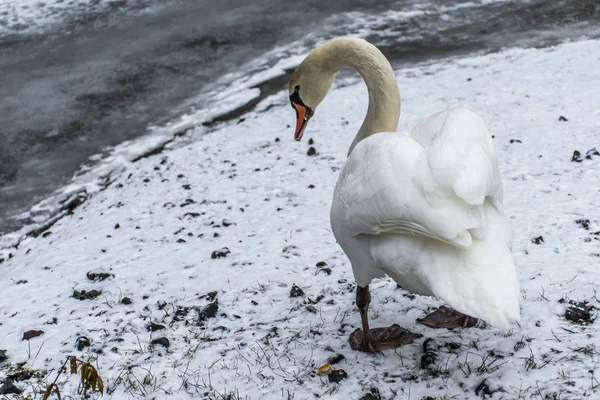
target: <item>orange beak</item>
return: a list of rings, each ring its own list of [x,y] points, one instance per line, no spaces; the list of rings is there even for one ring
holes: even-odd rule
[[[303,105],[292,103],[293,106],[296,112],[297,118],[296,131],[295,129],[294,137],[296,141],[300,141],[302,137],[308,121],[311,117],[311,109]]]

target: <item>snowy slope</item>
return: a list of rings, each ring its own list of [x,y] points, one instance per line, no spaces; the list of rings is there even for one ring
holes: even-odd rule
[[[437,357],[428,369],[421,369],[424,339],[396,350],[373,356],[352,351],[346,338],[360,323],[353,306],[355,287],[349,265],[330,232],[328,213],[333,186],[349,145],[366,109],[366,89],[356,76],[339,80],[312,120],[301,144],[292,141],[294,115],[284,91],[263,101],[255,111],[208,134],[198,128],[156,155],[123,166],[125,173],[37,239],[27,238],[0,266],[0,349],[8,350],[9,359],[0,370],[0,380],[8,374],[7,363],[26,362],[31,369],[46,369],[51,381],[64,358],[71,353],[93,361],[111,394],[103,398],[233,398],[268,399],[359,398],[373,386],[386,399],[467,398],[522,399],[556,398],[565,399],[598,398],[599,336],[595,325],[576,325],[564,319],[569,299],[598,305],[594,290],[600,279],[599,205],[600,157],[571,162],[574,149],[583,153],[597,145],[600,132],[600,41],[584,41],[542,50],[512,50],[497,54],[419,66],[397,71],[402,100],[401,130],[440,110],[464,105],[483,115],[494,137],[505,187],[505,207],[514,229],[514,252],[522,287],[522,322],[508,331],[486,328],[439,332],[414,323],[440,301],[408,294],[386,279],[373,283],[371,313],[374,327],[397,323],[436,341],[429,346]],[[337,352],[346,358],[333,368],[344,370],[349,377],[336,384],[312,371]],[[45,379],[15,382],[29,393],[39,392]],[[63,394],[76,394],[77,379],[60,380]],[[102,290],[94,300],[77,300],[73,291]],[[92,270],[115,275],[93,283],[85,275]],[[26,342],[22,334],[32,329],[43,330],[45,334]],[[74,346],[81,335],[90,339],[92,345],[79,351]],[[317,156],[307,156],[307,139],[314,139]],[[294,283],[304,290],[303,296],[289,298]],[[168,338],[170,347],[150,343],[161,336]],[[149,323],[165,325],[163,330],[148,331]],[[215,306],[204,308],[217,299],[217,316],[209,317]],[[228,247],[224,258],[213,252]],[[126,296],[133,304],[121,303]]]

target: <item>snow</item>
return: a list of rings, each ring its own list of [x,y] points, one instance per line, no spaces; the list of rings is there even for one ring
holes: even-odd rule
[[[371,317],[374,327],[397,323],[425,337],[396,351],[373,355],[351,351],[347,336],[361,323],[354,306],[355,289],[350,266],[334,239],[329,226],[329,206],[337,174],[367,106],[366,88],[356,75],[338,80],[310,123],[301,144],[292,141],[294,117],[285,90],[267,98],[242,119],[220,125],[209,133],[201,126],[170,142],[161,153],[132,162],[127,156],[107,187],[93,193],[89,200],[37,238],[26,237],[18,246],[1,252],[0,348],[8,351],[10,363],[26,362],[29,369],[46,369],[51,382],[67,354],[94,362],[113,399],[137,398],[252,398],[358,398],[375,386],[384,398],[482,398],[488,385],[491,399],[598,398],[599,339],[594,325],[577,325],[565,320],[566,299],[599,305],[595,293],[600,278],[600,225],[597,208],[600,156],[572,163],[572,153],[598,147],[600,106],[594,101],[600,87],[600,41],[582,41],[547,49],[509,50],[496,54],[424,64],[396,71],[402,98],[401,130],[435,112],[463,105],[481,114],[493,134],[505,188],[505,212],[514,227],[514,253],[522,290],[522,321],[506,332],[489,327],[450,331],[429,329],[414,322],[441,303],[437,299],[409,295],[387,278],[372,283]],[[345,370],[349,377],[337,384],[312,372],[336,352],[346,359],[332,367]],[[431,337],[439,347],[432,370],[420,369],[424,340]],[[62,395],[76,395],[78,379],[60,379]],[[95,300],[73,299],[73,290],[102,290]],[[15,382],[29,394],[39,393],[45,381]],[[215,318],[202,318],[202,310],[216,297],[219,309]],[[92,282],[85,275],[92,270],[115,274],[105,281]],[[23,332],[40,328],[45,334],[29,341],[22,340]],[[79,351],[74,345],[81,335],[91,339],[91,346]],[[293,283],[303,289],[304,296],[289,298]],[[168,349],[150,342],[162,336],[170,340]],[[257,94],[249,90],[230,101],[243,101]],[[165,329],[149,332],[149,322],[165,325]],[[307,156],[311,136],[318,155]],[[148,147],[166,145],[150,135]],[[224,257],[214,252],[226,247],[231,252]],[[133,301],[129,306],[120,302],[125,296]],[[315,265],[322,260],[330,271]],[[531,241],[543,235],[539,245]],[[7,374],[6,362],[0,380]]]

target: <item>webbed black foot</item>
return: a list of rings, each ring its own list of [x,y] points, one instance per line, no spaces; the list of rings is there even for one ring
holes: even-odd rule
[[[413,333],[403,328],[396,324],[389,326],[390,327],[370,329],[370,340],[365,338],[362,329],[356,329],[350,336],[349,341],[352,349],[355,350],[372,353],[380,352],[387,349],[394,349],[398,347],[412,343],[416,339],[417,339],[423,336],[417,333]]]
[[[440,306],[437,310],[423,318],[417,319],[417,322],[432,328],[445,328],[451,330],[457,328],[466,328],[476,326],[478,319],[459,312],[447,306]]]

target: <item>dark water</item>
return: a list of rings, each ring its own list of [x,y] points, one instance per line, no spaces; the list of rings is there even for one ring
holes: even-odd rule
[[[76,15],[42,35],[0,37],[0,234],[16,229],[23,223],[9,218],[17,213],[25,211],[68,181],[84,162],[107,147],[144,134],[147,126],[164,123],[185,111],[182,105],[215,84],[216,79],[228,72],[239,71],[245,63],[278,46],[282,46],[312,34],[315,39],[348,33],[344,28],[357,22],[349,10],[377,15],[387,10],[427,9],[427,14],[399,21],[389,20],[374,24],[368,38],[379,46],[397,64],[480,51],[492,51],[511,46],[543,46],[581,37],[600,37],[600,2],[596,0],[518,1],[445,11],[439,9],[459,3],[455,0],[439,1],[429,4],[417,0],[365,2],[361,1],[329,2],[318,0],[290,1],[286,0],[234,1],[179,0],[163,1],[147,0],[144,11],[122,9]]]

